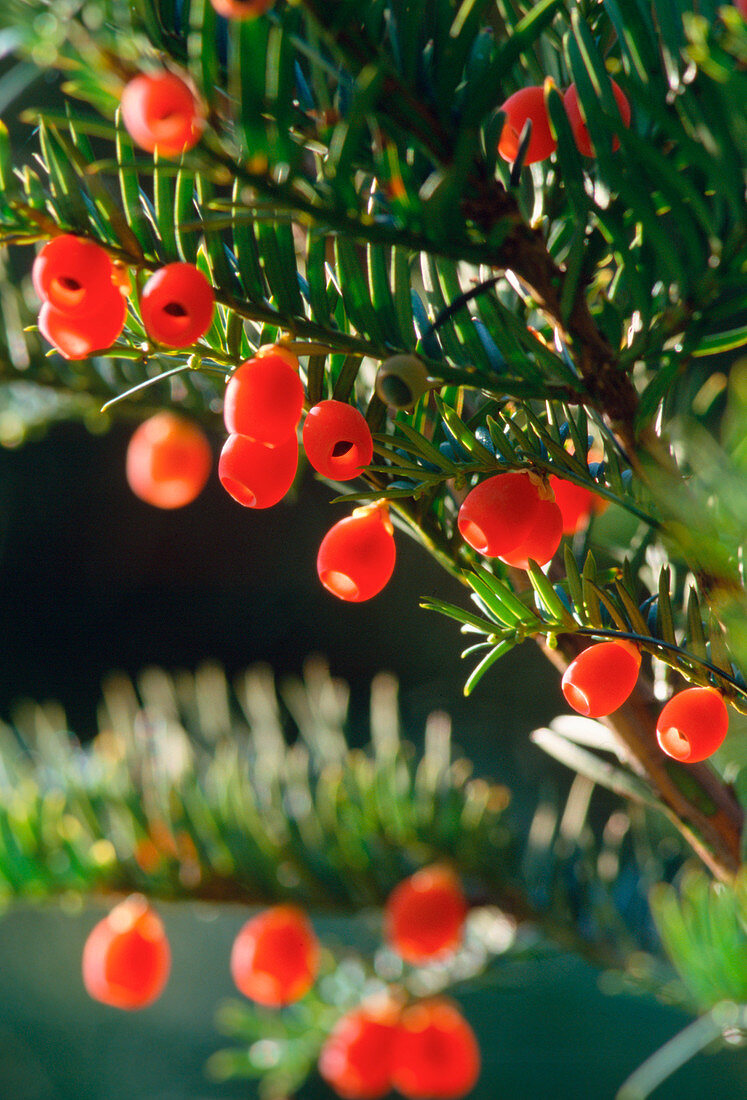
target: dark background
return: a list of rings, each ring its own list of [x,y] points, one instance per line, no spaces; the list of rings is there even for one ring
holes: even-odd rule
[[[351,683],[354,738],[364,739],[368,684],[384,668],[399,675],[405,727],[417,739],[427,712],[441,707],[454,717],[455,738],[485,771],[513,787],[515,813],[526,822],[541,787],[567,785],[569,777],[526,741],[527,733],[563,708],[556,675],[529,643],[497,664],[468,701],[461,694],[467,669],[458,656],[462,641],[457,625],[418,608],[418,597],[432,593],[464,604],[467,596],[415,544],[397,532],[398,564],[393,580],[381,596],[364,605],[341,604],[320,587],[315,570],[316,549],[326,529],[346,512],[306,472],[296,501],[261,513],[240,508],[212,481],[198,502],[178,512],[160,512],[134,499],[124,481],[125,426],[96,437],[77,424],[65,424],[16,451],[0,450],[0,716],[7,719],[19,697],[59,699],[66,708],[71,729],[86,738],[94,733],[100,677],[114,668],[133,673],[154,662],[174,671],[216,657],[231,673],[261,659],[281,673],[299,673],[307,653],[326,653],[333,672]],[[160,1002],[140,1014],[117,1013],[86,998],[78,964],[83,941],[103,909],[49,904],[11,907],[0,924],[0,1100],[232,1100],[253,1095],[249,1084],[214,1085],[202,1073],[209,1054],[226,1043],[212,1026],[217,1005],[234,993],[226,964],[233,936],[248,914],[244,909],[188,904],[163,906],[174,955],[172,979]],[[648,999],[602,994],[594,971],[569,955],[516,968],[499,989],[470,994],[463,1004],[479,1035],[486,1062],[476,1098],[610,1100],[626,1076],[689,1019]],[[747,1096],[745,1055],[700,1056],[655,1094],[665,1100]],[[349,923],[321,921],[320,931],[348,942],[356,934]],[[330,1095],[320,1082],[310,1082],[303,1095],[313,1099]]]

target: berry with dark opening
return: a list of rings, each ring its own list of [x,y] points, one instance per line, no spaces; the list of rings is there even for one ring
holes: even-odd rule
[[[563,517],[560,509],[554,501],[540,499],[534,522],[527,536],[519,546],[509,553],[501,556],[501,560],[514,567],[527,569],[530,557],[540,566],[547,564],[551,560],[559,546],[563,531]]]
[[[73,316],[55,308],[47,301],[42,304],[39,315],[38,324],[40,333],[65,358],[71,360],[84,359],[96,351],[108,348],[118,339],[124,327],[127,309],[127,301],[117,288],[109,282],[107,291],[95,312],[79,316]]]
[[[214,307],[214,291],[204,274],[191,263],[176,262],[167,265],[153,273],[145,284],[140,299],[142,320],[149,337],[155,341],[171,348],[183,348],[192,344],[206,333],[212,322]]]
[[[211,0],[212,6],[218,14],[228,19],[243,20],[256,18],[268,10],[273,4],[275,0]]]
[[[240,434],[233,434],[228,437],[221,451],[218,470],[220,481],[228,493],[242,506],[263,509],[277,504],[290,489],[296,474],[298,462],[298,444],[295,433],[274,448]]]
[[[563,98],[565,108],[578,150],[587,157],[593,157],[595,153],[585,120],[576,85],[572,83],[565,93]],[[611,79],[612,90],[623,124],[626,128],[630,126],[631,114],[630,104],[621,89],[615,81]],[[612,142],[612,151],[618,150],[620,144],[619,139],[614,135]]]
[[[358,409],[346,403],[334,400],[325,400],[312,407],[306,417],[302,435],[305,452],[310,464],[322,475],[338,481],[349,480],[359,475],[362,468],[371,462],[373,455],[373,442],[371,432],[365,419]]]
[[[586,717],[596,718],[608,715],[622,706],[634,689],[638,676],[641,658],[638,648],[625,640],[616,640],[592,645],[576,657],[567,668],[562,678],[561,687],[566,700],[573,709]]]
[[[108,308],[113,276],[113,264],[107,252],[94,242],[65,233],[49,241],[42,247],[34,262],[32,270],[32,281],[38,296],[57,310],[64,312],[70,318]]]
[[[428,372],[422,360],[414,355],[395,355],[382,362],[377,373],[375,383],[376,393],[385,404],[398,409],[407,409],[412,407],[419,398],[431,388]]]
[[[500,109],[506,116],[498,147],[499,154],[505,160],[512,163],[516,160],[519,148],[521,134],[527,120],[531,120],[532,130],[523,163],[529,165],[547,158],[556,150],[557,142],[550,129],[550,123],[543,86],[531,86],[519,90],[510,96],[502,105]]]
[[[455,1100],[468,1094],[476,1084],[480,1071],[480,1052],[474,1032],[454,1004],[444,999],[437,998],[416,1003],[405,1009],[401,1016],[394,1047],[392,1081],[394,1088],[412,1100]]]
[[[391,1088],[392,1061],[400,1009],[389,999],[381,1001],[372,1001],[352,1010],[339,1019],[323,1046],[319,1056],[318,1067],[320,1074],[339,1096],[347,1100],[375,1100],[388,1094]]]
[[[459,511],[458,522],[459,531],[466,542],[481,554],[492,557],[508,554],[520,545],[528,535],[535,520],[540,500],[539,492],[527,473],[508,472],[491,477],[481,482],[470,491],[464,500]]]
[[[165,410],[153,416],[140,425],[130,438],[126,458],[126,475],[129,486],[136,496],[153,506],[165,509],[180,508],[192,502],[205,487],[212,465],[212,452],[205,433],[195,423]]]
[[[390,946],[408,963],[418,965],[454,952],[461,943],[468,906],[458,878],[448,866],[434,865],[423,868],[397,885],[387,900],[384,916],[385,937]]]
[[[129,81],[122,92],[121,111],[123,124],[136,144],[148,152],[169,158],[175,158],[195,146],[202,136],[205,124],[205,114],[201,104],[187,83],[175,74],[165,71],[157,74],[140,74]]]
[[[592,512],[599,514],[607,508],[609,502],[597,494],[582,486],[552,474],[549,479],[550,486],[555,496],[555,501],[562,513],[563,527],[563,533],[571,535],[587,524]]]
[[[245,923],[234,940],[230,960],[231,975],[239,991],[255,1002],[272,1007],[278,1007],[295,1002],[306,994],[315,981],[319,966],[319,944],[313,927],[303,911],[295,905],[279,905],[264,911]]]
[[[224,422],[228,432],[245,435],[271,446],[275,446],[285,441],[295,431],[302,413],[304,397],[303,385],[298,373],[298,360],[294,354],[281,346],[260,349],[257,355],[237,368],[227,383],[224,399]]]
[[[337,522],[327,533],[321,543],[317,558],[317,572],[324,587],[338,598],[350,602],[360,602],[370,599],[383,589],[393,573],[396,556],[396,548],[386,502],[379,502],[355,510],[351,516]]]
[[[93,928],[86,941],[82,957],[82,972],[85,988],[92,998],[113,1007],[129,1010],[140,1009],[152,1003],[160,996],[168,980],[171,962],[170,948],[161,920],[142,895],[134,895],[118,905]]]
[[[728,728],[728,711],[722,695],[713,687],[691,687],[676,694],[666,703],[659,716],[656,729],[657,739],[663,752],[682,763],[694,763],[707,759],[720,747],[726,736]]]

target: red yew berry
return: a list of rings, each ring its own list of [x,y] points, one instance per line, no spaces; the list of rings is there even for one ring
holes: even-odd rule
[[[747,20],[747,0],[735,0],[735,5],[743,17]]]
[[[212,453],[207,437],[197,425],[171,412],[165,411],[150,417],[136,429],[129,441],[126,458],[126,475],[129,486],[135,495],[153,506],[165,509],[179,508],[192,502],[205,487],[212,465]]]
[[[220,455],[218,471],[220,481],[228,493],[242,506],[263,509],[277,504],[289,490],[295,477],[298,461],[298,445],[296,436],[292,435],[279,445],[272,447],[243,435],[233,434],[227,438]]]
[[[230,959],[230,967],[233,980],[240,992],[255,1002],[268,1006],[277,1007],[295,1002],[306,994],[316,980],[319,964],[319,944],[312,925],[302,910],[294,905],[279,905],[264,911],[244,924],[234,941]]]
[[[224,396],[224,422],[228,432],[242,434],[271,446],[284,442],[295,430],[302,413],[304,397],[303,385],[298,374],[298,360],[291,352],[281,346],[260,350],[257,355],[240,366],[229,379]]]
[[[107,252],[95,242],[67,234],[53,238],[44,245],[35,260],[32,269],[32,281],[38,296],[57,310],[64,312],[70,318],[108,308],[113,276],[113,264]]]
[[[159,156],[175,158],[195,146],[200,139],[205,125],[205,115],[201,104],[187,83],[175,74],[166,71],[155,74],[140,74],[129,81],[122,92],[121,105],[122,122],[135,143],[148,152],[157,152]]]
[[[39,314],[38,323],[40,333],[66,359],[77,360],[86,358],[95,351],[110,347],[117,339],[123,330],[127,308],[126,298],[109,282],[107,292],[102,297],[99,308],[94,312],[79,316],[73,316],[55,308],[48,302],[43,303]]]
[[[312,407],[305,420],[302,437],[306,455],[311,465],[324,476],[340,481],[349,480],[359,475],[362,468],[371,462],[373,455],[373,442],[371,432],[365,419],[358,409],[346,403],[334,400],[325,400]]]
[[[531,86],[519,90],[509,97],[502,105],[500,109],[506,116],[498,147],[499,154],[505,161],[512,162],[517,158],[521,133],[527,120],[531,118],[532,128],[531,135],[523,163],[529,165],[547,158],[556,150],[557,142],[551,131],[549,117],[545,101],[544,88],[540,86]]]
[[[387,1001],[364,1004],[341,1017],[326,1040],[319,1056],[318,1067],[321,1075],[338,1095],[348,1100],[375,1100],[388,1094],[391,1088],[392,1063],[399,1011],[393,1002]]]
[[[535,519],[527,536],[519,546],[509,553],[501,556],[501,560],[514,567],[527,569],[530,557],[540,566],[547,564],[552,558],[558,548],[563,532],[563,517],[560,509],[555,502],[541,499],[538,506]]]
[[[275,0],[211,0],[212,5],[216,12],[228,19],[243,20],[255,18],[268,10],[273,4]]]
[[[130,1010],[140,1009],[152,1003],[160,996],[168,980],[171,961],[169,944],[161,920],[142,895],[134,895],[118,905],[94,927],[85,943],[82,959],[82,972],[85,988],[92,998],[110,1006]]]
[[[618,709],[628,698],[636,684],[641,658],[639,651],[634,645],[624,640],[616,640],[592,645],[573,660],[564,673],[561,685],[567,703],[580,714],[593,718],[605,716]]]
[[[140,305],[143,324],[150,338],[159,343],[172,348],[183,348],[192,344],[206,333],[212,322],[214,307],[214,291],[207,279],[200,270],[190,263],[177,262],[166,265],[152,274],[143,288],[140,298]]]
[[[509,472],[491,477],[481,482],[470,491],[460,507],[458,518],[458,527],[463,538],[476,550],[485,556],[494,557],[509,553],[521,544],[528,535],[535,520],[540,499],[538,490],[527,474],[518,472]]]
[[[480,1052],[474,1032],[456,1007],[447,1000],[438,998],[413,1004],[403,1011],[395,1039],[392,1074],[392,1085],[401,1093],[412,1100],[456,1100],[470,1092],[476,1083],[480,1072]]]
[[[385,501],[354,510],[351,516],[337,522],[327,533],[321,543],[317,558],[318,575],[325,588],[340,599],[351,602],[361,602],[372,598],[385,587],[394,570],[396,551],[392,527]]]
[[[659,716],[656,729],[657,738],[662,751],[672,758],[684,763],[694,763],[707,759],[722,745],[728,729],[728,712],[723,697],[714,687],[693,687],[677,693],[666,703]]]
[[[578,149],[584,156],[591,157],[595,155],[589,132],[584,119],[583,109],[579,99],[576,85],[572,83],[564,95],[564,104]],[[615,81],[611,80],[612,91],[624,126],[629,128],[631,117],[631,111],[629,103],[625,95]],[[618,150],[620,144],[618,138],[614,135],[612,143],[612,151]]]
[[[608,507],[608,501],[584,487],[552,474],[548,482],[555,495],[555,501],[562,513],[563,527],[563,534],[572,535],[587,523],[592,512],[601,513]]]
[[[435,865],[423,868],[397,885],[387,899],[384,916],[386,941],[408,963],[418,965],[454,952],[461,943],[468,906],[458,878],[448,866]]]

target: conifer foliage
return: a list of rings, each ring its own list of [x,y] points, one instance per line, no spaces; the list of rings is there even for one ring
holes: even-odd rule
[[[605,785],[668,824],[720,885],[699,893],[715,909],[722,890],[733,900],[719,950],[726,972],[745,951],[744,889],[747,666],[745,320],[747,122],[747,23],[742,4],[678,0],[275,0],[7,0],[7,39],[20,77],[41,67],[63,75],[61,104],[24,115],[34,134],[12,150],[8,128],[0,126],[0,263],[12,277],[1,298],[2,389],[26,427],[63,415],[182,413],[224,440],[218,475],[231,497],[248,508],[276,507],[307,465],[342,493],[317,561],[320,581],[339,605],[375,598],[397,568],[396,541],[409,534],[464,586],[461,604],[424,597],[423,607],[453,619],[469,637],[466,691],[489,689],[495,663],[513,647],[534,639],[560,671],[568,704],[587,718],[560,718],[533,740],[577,773],[576,783]],[[479,1058],[470,1028],[450,1000],[420,1001],[400,968],[401,987],[382,991],[386,1010],[364,1008],[375,974],[352,1004],[317,1004],[315,1043],[292,1041],[302,1018],[283,1008],[289,1048],[306,1054],[281,1064],[267,1095],[302,1082],[331,1032],[321,1072],[341,1096],[381,1096],[391,1084],[406,1096],[466,1095],[478,1078]],[[497,881],[462,787],[451,776],[447,795],[463,809],[464,833],[425,844],[467,909],[485,897],[567,939],[574,922],[533,897],[533,885],[510,858]],[[693,879],[680,901],[662,886],[654,915],[687,987]],[[219,864],[216,881],[233,896],[282,902],[265,839],[256,851],[262,889],[248,889],[252,869]],[[345,885],[341,865],[325,876],[337,902],[351,907],[386,900],[372,864],[368,884]],[[190,840],[198,866],[237,823],[229,812],[207,817]],[[177,887],[158,856],[119,882],[154,896]],[[443,1055],[443,1073],[424,1085],[426,1037]],[[713,1023],[717,1002],[735,995],[716,984],[696,999]],[[324,877],[300,860],[312,902],[323,896]],[[378,775],[402,765],[380,748],[370,764]],[[225,1053],[219,1072],[255,1072]],[[171,508],[174,500],[149,488],[151,504]],[[361,809],[359,839],[377,832]],[[578,924],[576,943],[600,946]],[[84,863],[81,888],[99,880]],[[11,892],[24,888],[14,871],[6,874]],[[632,1078],[626,1097],[648,1095]],[[195,490],[208,474],[204,455]]]

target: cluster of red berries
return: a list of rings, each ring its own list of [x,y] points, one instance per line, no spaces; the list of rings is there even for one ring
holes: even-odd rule
[[[224,422],[229,435],[221,454],[218,477],[229,494],[245,507],[265,508],[275,504],[289,491],[297,470],[298,454],[297,427],[303,411],[304,389],[298,374],[298,359],[288,350],[276,344],[263,349],[236,370],[227,384],[224,402]],[[386,503],[378,503],[359,509],[333,526],[322,541],[317,558],[317,571],[323,585],[336,596],[350,602],[362,602],[377,594],[390,579],[395,563],[395,546]],[[333,480],[346,481],[356,477],[373,458],[373,440],[367,423],[360,411],[347,403],[325,399],[308,410],[301,437],[307,458],[316,471]]]
[[[128,282],[121,269],[114,265],[108,253],[97,243],[69,234],[54,237],[43,246],[35,260],[32,270],[33,285],[42,303],[38,321],[40,333],[66,358],[73,360],[86,358],[94,351],[109,347],[121,334],[126,318]]]
[[[562,678],[562,691],[569,705],[584,716],[593,718],[607,716],[624,704],[635,687],[641,662],[640,652],[632,643],[619,639],[590,646],[571,662]],[[707,759],[722,745],[728,731],[728,711],[722,695],[713,687],[691,687],[676,694],[666,703],[659,716],[656,728],[657,740],[663,752],[683,763],[695,763]]]
[[[512,163],[517,157],[521,135],[527,121],[531,121],[531,135],[525,153],[523,163],[528,165],[544,160],[556,150],[557,142],[552,130],[546,103],[544,87],[540,85],[523,88],[511,95],[502,105],[500,109],[506,116],[498,147],[499,153],[504,160]],[[579,99],[576,85],[572,84],[563,95],[563,101],[577,147],[584,156],[593,157],[595,153]],[[627,98],[615,81],[611,80],[612,91],[624,126],[630,126],[631,112]],[[619,140],[615,137],[612,144],[613,151],[619,148]]]
[[[467,543],[484,556],[496,557],[513,566],[527,568],[530,557],[542,566],[550,561],[559,545],[564,529],[563,515],[551,492],[538,477],[522,472],[509,472],[490,477],[476,485],[465,497],[458,514],[458,529]]]
[[[32,270],[33,285],[42,302],[39,318],[39,328],[43,336],[67,359],[83,359],[95,351],[109,347],[120,335],[125,324],[129,278],[122,267],[114,263],[104,248],[92,241],[69,234],[63,234],[47,242],[36,257]],[[214,306],[213,290],[205,276],[193,264],[176,262],[167,265],[152,273],[140,294],[140,307],[144,328],[153,341],[172,348],[187,347],[206,333],[212,321]]]
[[[455,1005],[441,997],[403,1005],[401,996],[391,993],[358,1006],[340,1018],[321,1049],[318,1065],[322,1077],[346,1100],[374,1100],[394,1089],[412,1100],[462,1097],[472,1089],[480,1073],[480,1053],[474,1033]],[[172,957],[163,924],[144,897],[136,894],[118,905],[90,932],[82,955],[83,984],[94,999],[114,1007],[135,1011],[154,1002],[166,986]],[[321,951],[313,926],[301,909],[288,903],[267,909],[245,923],[234,940],[230,960],[231,975],[238,990],[248,998],[267,1007],[278,1008],[297,1002],[310,990],[318,975]],[[456,875],[447,867],[436,865],[423,869],[398,885],[388,899],[385,912],[385,936],[390,946],[406,961],[418,965],[442,958],[459,947],[468,907]]]

